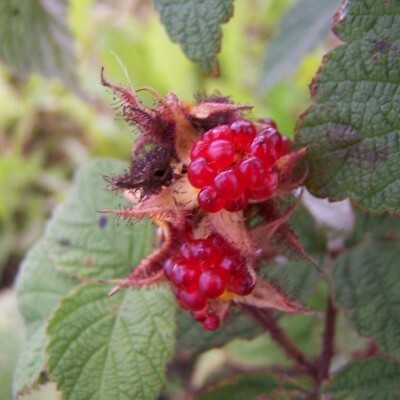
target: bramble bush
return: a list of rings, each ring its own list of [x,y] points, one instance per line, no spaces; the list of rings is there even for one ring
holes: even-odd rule
[[[138,131],[129,163],[109,158],[96,159],[77,171],[71,191],[52,216],[40,241],[27,254],[16,282],[18,302],[25,323],[28,340],[15,372],[13,394],[17,397],[55,381],[63,399],[136,399],[197,398],[201,400],[224,399],[389,399],[400,398],[400,271],[398,259],[400,255],[400,164],[399,151],[400,119],[400,2],[396,0],[348,0],[344,2],[300,0],[284,15],[280,25],[287,28],[270,43],[264,64],[264,74],[259,90],[264,91],[292,70],[329,29],[329,21],[339,44],[326,54],[310,85],[312,104],[300,115],[290,140],[279,133],[280,121],[252,117],[250,104],[236,104],[227,97],[232,93],[199,95],[193,104],[171,93],[164,97],[147,88],[153,103],[141,101],[142,92],[107,81],[107,65],[100,79],[117,100],[117,112]],[[0,37],[15,35],[0,51],[0,58],[19,74],[38,72],[78,88],[70,36],[63,18],[65,2],[33,2],[29,5],[6,0],[0,7]],[[228,23],[233,11],[233,1],[153,1],[170,39],[206,74],[218,74],[217,55],[221,45],[221,24]],[[270,338],[267,359],[260,369],[247,365],[239,352],[266,335]],[[203,360],[209,360],[210,373],[200,391],[190,379],[190,371]],[[236,359],[216,361],[217,349],[236,346]],[[37,28],[36,45],[24,39],[26,21]],[[31,46],[40,50],[32,54]]]

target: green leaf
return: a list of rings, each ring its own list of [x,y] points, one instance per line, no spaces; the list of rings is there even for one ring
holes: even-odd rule
[[[73,86],[76,82],[76,66],[72,46],[73,48],[72,38],[66,25],[65,17],[67,4],[65,0],[50,1],[46,0],[33,0],[29,1],[19,0],[2,0],[0,4],[0,58],[22,76],[26,76],[32,72],[36,72],[50,78],[56,77],[61,79],[65,84]]]
[[[57,382],[65,399],[125,399],[146,400],[155,399],[165,380],[165,363],[171,358],[174,346],[175,302],[168,286],[162,285],[149,289],[125,290],[110,298],[106,296],[106,287],[93,284],[81,287],[74,293],[62,301],[48,327],[50,342],[48,349],[50,374]]]
[[[395,216],[384,214],[379,215],[363,212],[359,210],[355,210],[356,222],[354,230],[352,235],[349,239],[348,243],[350,246],[361,241],[374,239],[389,240],[400,240],[400,218]]]
[[[13,390],[15,394],[30,390],[37,382],[41,373],[45,368],[46,360],[45,350],[48,340],[44,333],[45,329],[46,323],[56,306],[60,298],[64,296],[76,285],[77,281],[58,272],[54,264],[47,251],[45,242],[41,241],[31,249],[21,267],[17,282],[18,305],[27,328],[27,343],[19,360],[14,377]]]
[[[103,176],[120,173],[125,169],[125,164],[117,160],[100,159],[92,162],[78,172],[72,189],[65,201],[58,207],[47,228],[45,236],[49,251],[58,269],[79,278],[86,277],[101,279],[122,278],[130,272],[152,248],[154,230],[149,220],[143,220],[134,224],[129,224],[116,220],[112,214],[104,214],[97,212],[106,209],[119,209],[130,204],[123,197],[107,190]]]
[[[331,384],[324,388],[324,392],[329,393],[329,398],[333,400],[343,400],[347,399],[356,400],[397,400],[400,396],[400,364],[397,362],[391,362],[381,358],[377,357],[368,359],[356,361],[343,369],[335,376]]]
[[[269,90],[287,76],[294,72],[304,56],[319,44],[327,38],[334,13],[339,8],[340,0],[302,0],[296,2],[282,18],[277,33],[271,40],[266,51],[262,68],[261,84],[260,91],[264,92]]]
[[[307,146],[310,166],[310,174],[306,183],[309,190],[318,197],[327,197],[331,200],[351,199],[365,209],[377,212],[392,212],[400,210],[400,179],[399,136],[400,122],[398,116],[400,112],[399,90],[400,56],[399,44],[400,36],[400,2],[373,0],[360,1],[348,0],[338,15],[335,31],[339,38],[347,42],[332,51],[326,56],[320,69],[311,86],[314,103],[299,119],[295,140],[297,146]]]
[[[398,306],[400,302],[400,272],[398,261],[400,257],[400,247],[399,243],[383,242],[366,242],[338,258],[334,267],[333,276],[335,299],[339,306],[345,309],[346,314],[356,329],[363,335],[375,338],[384,351],[394,356],[400,356],[400,322]]]
[[[21,266],[17,281],[17,291],[19,308],[29,331],[32,331],[47,321],[57,304],[60,298],[64,296],[77,284],[76,280],[57,271],[56,266],[49,250],[46,242],[42,240],[31,249]]]
[[[212,0],[153,0],[155,7],[160,14],[161,21],[165,27],[172,41],[179,43],[183,51],[189,59],[198,64],[205,73],[210,73],[215,72],[218,68],[216,61],[216,56],[220,49],[220,44],[222,36],[221,24],[227,22],[233,13],[233,0],[223,0],[216,2]]]
[[[178,329],[177,338],[178,350],[188,351],[193,354],[199,353],[216,347],[220,347],[232,340],[239,337],[246,339],[253,338],[262,332],[259,324],[251,317],[241,310],[239,314],[235,312],[240,310],[231,310],[229,316],[218,330],[212,331],[207,331],[187,312],[178,313],[177,322]]]

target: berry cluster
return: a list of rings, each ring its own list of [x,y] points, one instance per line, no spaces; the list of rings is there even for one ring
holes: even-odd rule
[[[218,298],[228,292],[242,296],[250,294],[253,289],[255,282],[245,265],[245,261],[238,251],[229,246],[221,237],[212,233],[208,238],[192,240],[184,243],[180,250],[179,254],[167,260],[164,265],[164,271],[165,275],[172,285],[176,297],[181,307],[192,311],[195,319],[201,322],[205,329],[213,330],[218,328],[220,323],[219,318],[214,314],[209,306],[209,300]]]
[[[278,174],[275,167],[276,162],[279,158],[288,153],[290,142],[287,138],[281,136],[273,122],[269,120],[262,121],[264,128],[257,132],[253,123],[247,120],[239,119],[228,125],[220,125],[208,131],[195,144],[190,152],[191,162],[188,167],[188,179],[194,187],[201,189],[198,195],[198,202],[200,207],[207,212],[217,212],[224,208],[232,212],[244,209],[250,199],[265,199],[271,196],[278,186]]]

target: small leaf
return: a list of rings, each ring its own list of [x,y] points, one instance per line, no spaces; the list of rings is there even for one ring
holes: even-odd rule
[[[177,320],[178,329],[177,338],[178,349],[188,351],[192,354],[199,353],[217,347],[223,346],[232,340],[239,337],[243,339],[251,339],[263,332],[259,324],[242,310],[231,310],[227,319],[225,320],[220,328],[214,331],[207,331],[187,312],[178,313]]]
[[[36,72],[50,78],[58,77],[67,85],[74,86],[76,82],[76,66],[72,46],[72,38],[68,30],[65,19],[67,4],[65,0],[50,1],[46,0],[33,0],[29,1],[19,0],[5,0],[0,3],[0,58],[22,76],[26,76],[32,72]]]
[[[179,43],[187,57],[194,62],[198,64],[205,73],[215,73],[218,69],[216,61],[216,56],[220,49],[220,43],[222,35],[221,24],[227,22],[233,13],[233,0],[223,0],[216,2],[212,0],[153,0],[155,7],[160,14],[161,21],[165,27],[172,41]]]
[[[260,91],[264,92],[269,90],[296,69],[303,57],[319,44],[327,38],[329,30],[335,11],[339,8],[340,0],[302,0],[296,2],[282,18],[277,33],[270,42],[264,57],[264,62],[262,67],[262,71]]]
[[[335,299],[339,306],[344,308],[354,327],[363,335],[375,338],[384,351],[394,356],[400,356],[400,323],[398,305],[400,301],[400,272],[398,261],[400,257],[400,247],[399,243],[381,242],[373,243],[367,242],[338,258],[334,268],[333,275]]]
[[[78,283],[73,279],[63,275],[57,271],[54,264],[46,250],[45,242],[41,241],[31,249],[21,267],[17,282],[17,291],[19,307],[27,328],[27,343],[18,362],[14,378],[13,390],[15,394],[19,394],[32,388],[37,382],[41,373],[45,369],[46,359],[45,350],[48,340],[44,333],[46,323],[57,304],[60,298],[64,296]]]
[[[102,214],[97,211],[113,208],[118,209],[130,203],[123,197],[107,190],[103,176],[121,173],[126,164],[115,160],[101,159],[92,162],[78,172],[72,189],[64,203],[59,206],[53,216],[47,228],[45,236],[49,251],[58,269],[77,277],[89,277],[100,279],[122,278],[130,272],[150,250],[153,244],[153,237],[154,229],[149,221],[145,220],[132,224],[127,224],[110,214]]]
[[[339,372],[328,386],[324,388],[324,392],[329,393],[329,398],[333,400],[343,400],[347,399],[358,400],[394,400],[400,398],[400,363],[388,361],[382,358],[377,357],[354,362]]]
[[[376,212],[395,212],[400,210],[400,192],[399,123],[400,104],[399,100],[400,48],[399,44],[400,8],[399,2],[380,0],[372,0],[360,1],[348,0],[338,14],[335,29],[336,34],[347,43],[336,48],[327,55],[311,86],[314,103],[302,116],[298,122],[295,140],[298,147],[307,146],[310,171],[306,186],[316,197],[327,197],[331,200],[351,199],[365,209]]]
[[[165,380],[165,363],[171,358],[174,346],[175,304],[170,289],[164,284],[150,289],[124,290],[111,298],[107,297],[104,285],[91,284],[81,287],[74,293],[63,300],[49,324],[50,343],[48,349],[50,375],[56,380],[66,400],[92,398],[101,399],[125,399],[146,400],[155,399]]]

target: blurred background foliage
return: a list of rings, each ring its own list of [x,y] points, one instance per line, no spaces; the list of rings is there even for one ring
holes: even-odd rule
[[[0,279],[2,293],[0,300],[0,343],[6,343],[21,327],[21,322],[15,319],[16,311],[11,287],[21,260],[27,250],[42,234],[46,220],[56,205],[66,194],[75,168],[92,157],[105,156],[128,160],[134,136],[134,130],[118,116],[118,107],[111,93],[100,85],[100,69],[104,65],[106,76],[111,82],[129,85],[129,79],[135,89],[145,86],[154,88],[163,97],[169,90],[186,100],[192,100],[196,93],[211,93],[218,91],[235,101],[254,105],[252,117],[267,117],[275,119],[282,133],[291,136],[298,116],[304,111],[309,101],[308,86],[320,63],[322,56],[334,43],[334,38],[324,34],[313,48],[292,68],[294,72],[272,85],[261,94],[259,88],[263,78],[264,53],[281,27],[282,16],[296,3],[292,0],[237,0],[234,5],[234,14],[230,21],[222,26],[223,36],[221,52],[219,56],[221,75],[215,78],[204,76],[199,68],[187,59],[178,45],[171,42],[150,1],[144,0],[117,1],[105,0],[69,0],[67,22],[72,34],[77,61],[73,66],[76,70],[77,82],[69,85],[34,74],[22,79],[8,66],[0,61]],[[264,354],[271,351],[271,343],[265,337],[250,345],[246,363],[259,367]],[[15,344],[8,353],[0,349],[0,376],[10,380],[19,350],[19,344]],[[214,357],[215,362],[242,359],[245,346],[233,344],[227,347],[222,361]],[[3,380],[0,384],[0,399],[10,399],[9,387]],[[310,329],[301,322],[294,330]],[[196,383],[206,379],[199,372]],[[120,63],[124,65],[129,77],[125,73]]]

